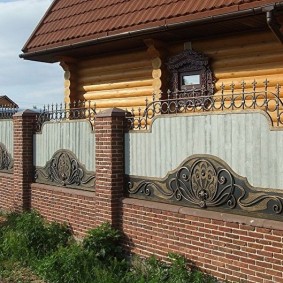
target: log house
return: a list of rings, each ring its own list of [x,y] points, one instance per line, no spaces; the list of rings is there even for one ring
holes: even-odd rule
[[[60,62],[65,73],[64,92],[65,103],[81,100],[95,103],[98,111],[113,107],[132,110],[137,116],[152,100],[152,95],[163,96],[170,87],[170,74],[167,67],[168,60],[188,48],[201,53],[208,57],[215,80],[214,96],[220,95],[223,85],[229,88],[232,84],[235,92],[241,92],[243,80],[245,84],[245,91],[252,91],[256,80],[257,91],[264,91],[266,86],[264,82],[268,82],[269,89],[275,89],[277,84],[283,85],[283,38],[281,25],[283,17],[283,1],[229,1],[229,3],[219,0],[212,5],[207,3],[207,7],[203,7],[202,1],[196,1],[195,6],[188,1],[177,1],[173,3],[169,1],[157,1],[156,5],[140,3],[130,6],[132,1],[121,2],[115,1],[104,5],[89,1],[77,1],[55,0],[23,48],[20,56],[25,59],[46,62]],[[64,11],[64,17],[60,16]]]

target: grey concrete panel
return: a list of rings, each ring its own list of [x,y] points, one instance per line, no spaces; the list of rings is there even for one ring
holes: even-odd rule
[[[283,189],[283,131],[279,130],[271,130],[267,117],[263,114],[259,112],[237,112],[231,113],[193,115],[183,115],[161,116],[155,119],[150,132],[132,131],[125,135],[125,144],[126,174],[140,176],[155,177],[160,178],[165,177],[168,172],[178,167],[186,158],[195,154],[210,154],[218,157],[225,161],[236,173],[244,177],[247,177],[248,181],[252,186],[265,188],[278,188]]]
[[[0,130],[1,128],[0,135],[0,142],[4,144],[8,152],[8,153],[12,154],[11,155],[13,159],[13,121],[11,120],[0,120]]]
[[[51,158],[56,151],[62,149],[66,149],[72,151],[77,157],[80,162],[85,165],[88,171],[95,171],[95,135],[91,128],[90,122],[82,120],[83,121],[75,121],[53,122],[46,123],[43,125],[42,132],[34,135],[34,165],[43,167]]]

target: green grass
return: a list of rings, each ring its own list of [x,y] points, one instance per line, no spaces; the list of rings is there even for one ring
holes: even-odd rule
[[[25,283],[31,282],[66,283],[188,283],[207,283],[218,282],[214,279],[200,272],[187,269],[187,264],[184,258],[175,254],[169,254],[168,258],[170,265],[161,262],[154,257],[145,260],[134,256],[130,258],[123,254],[120,244],[120,234],[106,223],[95,229],[89,231],[81,243],[77,243],[73,238],[67,226],[53,222],[48,224],[36,211],[31,213],[13,214],[7,215],[6,220],[0,223],[0,283],[12,282]]]

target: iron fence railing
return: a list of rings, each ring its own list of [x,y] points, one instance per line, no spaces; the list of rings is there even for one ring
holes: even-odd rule
[[[42,126],[44,122],[51,121],[57,122],[67,120],[86,119],[90,121],[92,125],[94,124],[96,112],[96,107],[94,103],[90,101],[76,101],[71,103],[57,104],[53,104],[45,106],[39,112],[37,119],[37,126],[36,128],[38,132],[41,131]]]
[[[0,119],[12,119],[13,115],[18,112],[19,108],[14,106],[8,105],[3,105],[1,106],[0,107]]]
[[[187,91],[182,91],[174,92],[168,91],[165,98],[156,100],[156,95],[154,94],[150,103],[146,99],[146,107],[143,112],[140,107],[136,112],[134,109],[127,113],[128,129],[148,129],[149,125],[151,125],[153,118],[161,114],[168,114],[189,113],[215,111],[221,111],[245,109],[259,109],[264,111],[269,117],[273,126],[278,126],[283,125],[283,102],[280,96],[280,90],[281,86],[277,84],[273,92],[271,91],[267,80],[263,84],[263,90],[257,90],[257,82],[254,81],[251,88],[247,90],[245,81],[242,82],[240,91],[236,92],[234,83],[231,84],[228,91],[222,83],[219,93],[211,96],[203,95],[205,93],[200,90],[194,89]],[[160,97],[164,97],[164,94],[160,93]]]

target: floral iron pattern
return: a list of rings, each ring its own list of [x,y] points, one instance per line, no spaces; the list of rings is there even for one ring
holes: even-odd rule
[[[9,153],[8,152],[5,145],[2,143],[0,143],[0,171],[3,172],[8,173],[12,173],[13,171],[13,159]]]
[[[215,210],[224,210],[241,214],[249,214],[254,213],[254,216],[271,218],[282,219],[283,201],[283,193],[278,190],[272,190],[252,187],[245,178],[238,175],[223,161],[216,157],[209,155],[191,156],[185,161],[175,170],[167,174],[166,178],[160,179],[152,178],[145,179],[141,177],[127,176],[127,190],[130,197],[182,205],[191,207],[208,208]]]
[[[86,170],[84,165],[79,162],[76,157],[71,151],[65,150],[58,150],[46,164],[44,168],[40,167],[36,167],[35,180],[38,183],[68,187],[81,189],[94,190],[95,182],[95,174]]]

